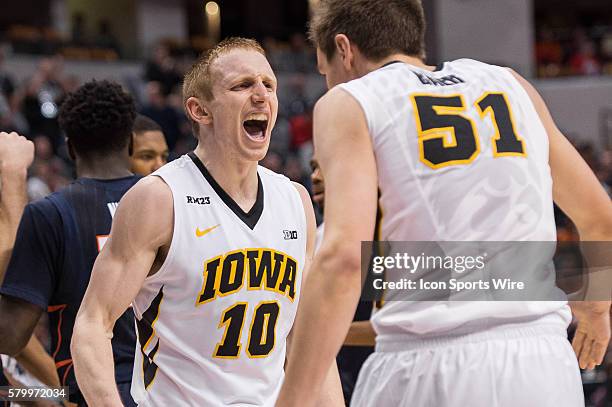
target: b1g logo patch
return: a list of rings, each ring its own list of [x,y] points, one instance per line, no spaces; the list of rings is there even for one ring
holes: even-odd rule
[[[284,239],[287,240],[294,240],[298,239],[298,236],[297,231],[293,230],[283,230]]]

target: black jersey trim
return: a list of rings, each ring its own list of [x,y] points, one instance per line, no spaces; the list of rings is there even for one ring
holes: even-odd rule
[[[398,63],[403,63],[403,61],[397,60],[394,60],[390,61],[381,66],[379,69],[381,69],[393,64]]]
[[[252,230],[254,229],[263,212],[264,200],[264,191],[260,176],[257,173],[258,181],[258,187],[256,200],[253,206],[248,212],[244,212],[240,206],[231,198],[215,180],[195,153],[192,150],[188,155],[217,194],[221,199],[235,214],[241,220]]]
[[[403,61],[397,60],[393,60],[391,61],[386,63],[379,68],[377,69],[381,69],[390,65],[397,63],[404,63]],[[441,62],[435,66],[434,72],[436,72],[440,71],[444,69],[445,62]]]

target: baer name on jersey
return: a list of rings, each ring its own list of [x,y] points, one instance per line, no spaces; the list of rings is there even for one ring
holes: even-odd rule
[[[465,83],[465,81],[461,78],[456,75],[448,75],[438,78],[432,76],[417,72],[412,71],[418,78],[422,84],[427,85],[442,86],[446,86],[455,85],[461,83]]]

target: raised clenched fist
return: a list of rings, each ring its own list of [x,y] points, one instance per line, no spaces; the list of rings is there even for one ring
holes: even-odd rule
[[[14,132],[8,133],[4,132],[0,132],[0,167],[4,170],[15,170],[24,169],[30,166],[34,157],[34,144],[22,136]]]

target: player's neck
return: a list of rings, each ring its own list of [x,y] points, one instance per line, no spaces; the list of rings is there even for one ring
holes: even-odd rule
[[[223,190],[246,212],[250,210],[256,201],[258,189],[257,167],[258,163],[255,161],[246,161],[242,160],[237,157],[232,157],[226,152],[217,152],[208,146],[204,147],[198,145],[194,152],[202,162],[210,174]]]
[[[399,54],[393,54],[386,57],[379,61],[374,62],[372,61],[366,60],[360,70],[362,70],[362,75],[366,74],[380,68],[385,65],[391,62],[398,61],[402,62],[418,67],[422,69],[433,71],[435,70],[435,66],[430,66],[425,64],[421,59],[416,57],[397,53]]]
[[[110,156],[86,158],[77,157],[76,162],[76,169],[77,177],[82,178],[107,179],[112,179],[126,177],[132,175],[130,171],[130,164],[129,157],[112,155]]]

